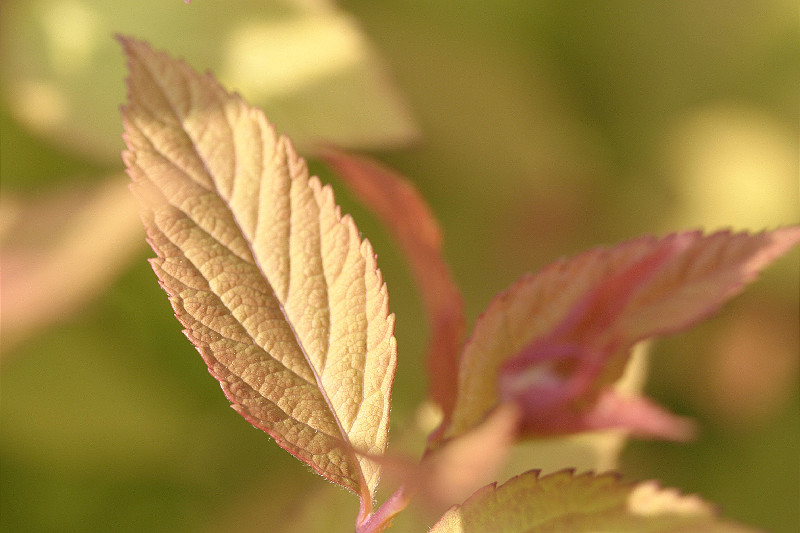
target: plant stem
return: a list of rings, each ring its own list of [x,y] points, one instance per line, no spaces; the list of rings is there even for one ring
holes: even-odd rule
[[[368,517],[365,521],[357,523],[356,533],[380,533],[389,527],[393,518],[407,506],[413,496],[413,492],[409,492],[404,485],[401,485],[380,507],[375,513]]]

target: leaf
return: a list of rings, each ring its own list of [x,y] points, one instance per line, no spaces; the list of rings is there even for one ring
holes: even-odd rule
[[[425,457],[417,468],[418,477],[409,484],[417,486],[421,492],[420,500],[426,507],[439,513],[451,505],[462,500],[483,484],[496,478],[498,471],[505,461],[516,438],[516,429],[519,416],[517,408],[512,404],[505,404],[492,411],[480,425],[456,439],[452,439]]]
[[[480,425],[456,439],[452,439],[424,456],[420,462],[407,457],[388,455],[375,459],[383,465],[386,477],[395,480],[403,489],[401,506],[396,505],[392,511],[395,515],[413,498],[435,517],[454,504],[461,501],[487,482],[495,479],[500,468],[506,460],[516,439],[517,420],[520,414],[514,404],[504,404],[495,409]]]
[[[254,425],[270,434],[277,443],[328,479],[360,495],[363,515],[368,512],[379,477],[379,465],[353,451],[381,455],[387,442],[391,386],[395,368],[394,316],[388,314],[388,296],[370,244],[362,240],[350,216],[341,216],[330,188],[308,176],[306,165],[285,137],[278,137],[260,110],[250,107],[237,95],[228,94],[210,75],[200,76],[186,65],[131,39],[119,38],[129,59],[129,104],[123,110],[127,151],[123,154],[136,194],[143,203],[143,218],[151,244],[158,257],[151,262],[189,339],[193,342],[236,410]]]
[[[606,427],[616,417],[622,427],[634,416],[623,408],[612,414],[593,412],[598,395],[620,376],[634,343],[646,338],[677,332],[709,316],[757,275],[766,265],[800,241],[800,227],[789,227],[757,234],[721,232],[706,236],[697,231],[675,234],[662,238],[644,237],[609,248],[600,248],[548,265],[536,275],[526,275],[495,299],[479,318],[460,358],[458,399],[447,437],[456,436],[477,423],[501,398],[499,387],[504,389],[504,398],[516,397],[525,407],[529,434],[551,434]],[[678,437],[686,435],[681,421],[674,419],[671,429]]]
[[[741,292],[746,285],[754,280],[760,271],[800,242],[800,226],[791,226],[754,234],[723,231],[705,236],[698,231],[677,234],[666,237],[663,241],[670,242],[677,248],[675,254],[659,273],[633,297],[616,329],[631,342],[653,336],[670,334],[684,329],[713,314],[728,300]]]
[[[441,251],[441,231],[426,202],[406,178],[373,160],[352,155],[340,150],[330,148],[322,153],[326,161],[365,204],[373,209],[401,245],[408,259],[417,282],[431,325],[431,333],[427,360],[430,396],[442,409],[447,419],[455,405],[457,366],[457,356],[464,336],[463,302],[459,290],[452,279]]]
[[[711,532],[724,533],[745,532],[754,530],[718,518],[713,507],[695,496],[684,496],[671,489],[662,489],[654,482],[622,483],[616,474],[595,475],[587,474],[576,476],[570,471],[562,471],[540,478],[538,471],[529,471],[499,486],[493,484],[483,487],[462,504],[449,509],[429,532],[434,533],[540,533],[561,531],[578,532],[654,532]]]
[[[490,479],[494,479],[497,472],[504,462],[515,440],[519,412],[515,405],[509,404],[499,407],[478,427],[457,439],[450,440],[442,446],[425,454],[420,462],[406,456],[389,454],[371,459],[382,465],[384,472],[389,479],[398,483],[400,487],[355,531],[364,533],[384,531],[392,526],[397,515],[406,508],[412,499],[419,501],[425,514],[432,518],[439,515],[443,510],[461,500]]]
[[[313,149],[321,138],[351,148],[384,148],[408,144],[420,135],[406,101],[397,89],[380,54],[355,19],[332,0],[283,0],[276,2],[237,0],[237,9],[229,9],[227,2],[203,1],[186,5],[179,0],[78,0],[65,2],[37,1],[10,2],[3,10],[0,52],[0,85],[14,117],[37,135],[77,153],[105,163],[117,161],[121,147],[116,109],[124,96],[118,82],[124,71],[115,61],[118,51],[107,37],[114,32],[136,35],[186,58],[190,62],[210,68],[227,87],[233,87],[252,103],[270,110],[270,121],[290,136],[300,151]]]
[[[5,356],[15,344],[44,326],[63,319],[80,310],[85,303],[98,294],[118,275],[140,249],[142,233],[135,201],[131,198],[124,175],[120,173],[94,189],[63,190],[40,199],[27,200],[4,194],[0,203],[0,239],[3,280],[2,300],[3,318],[3,336],[2,351]]]
[[[603,431],[585,432],[552,437],[544,439],[529,439],[515,444],[507,464],[497,478],[507,479],[521,472],[533,469],[539,470],[543,475],[566,469],[572,469],[578,473],[590,471],[598,473],[619,469],[619,455],[628,439],[629,433],[616,428]],[[650,342],[637,343],[633,350],[622,377],[613,384],[612,390],[619,395],[631,397],[641,393],[648,373]]]

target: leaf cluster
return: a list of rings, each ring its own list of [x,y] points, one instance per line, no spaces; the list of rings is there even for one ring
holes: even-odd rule
[[[120,38],[128,59],[128,103],[123,110],[126,150],[123,155],[155,258],[151,262],[181,324],[236,411],[323,477],[353,492],[360,500],[356,532],[382,532],[415,497],[442,514],[430,531],[445,533],[480,531],[746,531],[743,527],[722,520],[708,504],[649,483],[623,483],[615,476],[561,472],[544,477],[531,470],[501,485],[490,483],[512,447],[520,441],[612,429],[635,435],[683,440],[691,437],[693,425],[644,397],[617,389],[637,343],[686,329],[713,314],[775,259],[800,242],[800,226],[755,233],[686,231],[661,237],[647,236],[562,259],[524,277],[494,298],[466,337],[462,300],[441,255],[441,233],[425,201],[401,175],[371,160],[328,147],[322,155],[342,179],[389,226],[414,271],[431,326],[428,356],[429,401],[441,411],[440,425],[429,435],[424,456],[418,461],[387,452],[392,384],[398,357],[386,287],[371,246],[348,215],[342,215],[330,188],[311,175],[289,140],[278,134],[262,112],[221,86],[211,74],[200,75],[185,64],[134,39]],[[382,471],[399,483],[396,491],[375,510],[374,502]]]

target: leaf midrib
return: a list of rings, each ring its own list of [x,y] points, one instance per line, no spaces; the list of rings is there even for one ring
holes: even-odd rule
[[[237,228],[247,244],[253,263],[261,274],[266,284],[278,303],[280,311],[291,331],[295,341],[315,379],[316,385],[328,408],[329,413],[339,430],[342,441],[349,449],[345,450],[348,457],[358,470],[359,482],[362,488],[367,487],[365,476],[359,460],[352,451],[353,447],[348,434],[345,430],[339,417],[323,384],[320,376],[310,357],[285,309],[285,303],[277,295],[267,273],[263,271],[263,266],[256,259],[256,254],[253,245],[247,237],[229,201],[221,194],[216,186],[217,182],[205,159],[198,149],[197,144],[186,129],[183,118],[174,105],[168,93],[159,82],[157,77],[153,75],[147,64],[143,62],[149,76],[155,85],[161,92],[170,110],[180,126],[180,131],[189,140],[192,149],[197,158],[201,163],[205,173],[215,185],[216,190],[210,189],[203,184],[194,180],[192,176],[175,163],[155,146],[152,142],[150,143],[156,153],[168,161],[190,179],[203,188],[216,195],[226,206]],[[170,201],[170,205],[181,212],[197,226],[234,255],[236,255],[228,246],[218,240],[199,225],[190,215]],[[233,146],[233,136],[229,134],[232,129],[231,124],[225,120],[230,131],[228,135]],[[292,238],[291,223],[291,217],[289,217],[289,231],[290,247]],[[259,125],[259,133],[261,137],[261,146],[263,150],[263,129]],[[326,281],[326,297],[329,296],[327,280],[323,267],[323,277]],[[231,311],[219,295],[213,291],[230,313]],[[283,158],[284,163],[288,160],[284,143]],[[275,144],[276,150],[281,147],[280,136]],[[245,328],[253,343],[258,345],[250,332]],[[234,167],[234,177],[237,163],[235,156],[232,163]],[[294,422],[299,422],[291,414],[286,413]],[[326,361],[330,348],[330,340],[327,345]],[[290,195],[290,213],[293,208]],[[257,217],[260,217],[260,210],[257,210]],[[242,105],[249,107],[241,100]],[[330,336],[330,326],[327,332]],[[307,179],[305,186],[309,186]],[[188,94],[191,98],[191,90]],[[338,219],[336,223],[342,223]],[[289,290],[287,287],[287,298]],[[330,312],[330,303],[328,307]]]

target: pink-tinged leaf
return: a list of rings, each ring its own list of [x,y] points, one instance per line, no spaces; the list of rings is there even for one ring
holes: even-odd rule
[[[606,472],[619,469],[619,456],[631,432],[612,429],[587,432],[569,433],[548,438],[527,439],[517,443],[508,458],[508,462],[497,479],[507,479],[522,472],[533,469],[539,470],[544,474],[555,472],[566,469],[573,469],[577,472]],[[644,386],[648,374],[650,342],[637,343],[633,350],[622,377],[608,389],[616,395],[625,399],[638,397]]]
[[[361,519],[368,515],[381,467],[355,450],[378,456],[384,452],[387,441],[391,387],[396,359],[393,316],[388,314],[388,296],[370,244],[362,240],[350,216],[341,216],[330,189],[308,175],[306,165],[285,137],[279,137],[261,112],[223,89],[210,75],[199,75],[186,65],[135,40],[120,38],[129,62],[129,103],[123,110],[127,151],[123,154],[136,194],[143,204],[143,218],[150,242],[158,257],[151,262],[180,322],[238,413],[320,474],[362,497]]]
[[[379,216],[382,221],[391,231],[404,250],[420,289],[424,305],[431,324],[431,336],[427,358],[430,396],[441,407],[447,419],[454,406],[456,393],[457,357],[464,333],[463,303],[459,291],[451,277],[441,252],[441,231],[433,215],[424,200],[407,179],[388,168],[368,158],[356,156],[330,148],[323,153],[324,158],[357,196]]]
[[[577,532],[685,533],[692,532],[743,533],[755,530],[719,518],[714,508],[696,496],[685,496],[672,489],[663,489],[653,482],[624,483],[614,474],[593,475],[589,474],[575,475],[570,471],[562,471],[540,478],[538,471],[529,471],[499,486],[493,484],[483,487],[462,504],[449,509],[432,528],[429,533],[547,533],[560,531]]]
[[[512,403],[499,405],[480,425],[456,439],[450,440],[425,457],[419,466],[419,476],[415,482],[421,492],[419,500],[422,504],[437,515],[450,506],[463,500],[484,484],[497,478],[497,474],[507,458],[509,452],[516,439],[520,413],[516,405]]]
[[[640,289],[632,299],[616,329],[630,342],[649,337],[673,333],[686,328],[713,314],[728,300],[742,291],[744,287],[755,279],[760,271],[800,242],[800,226],[792,226],[754,234],[723,231],[706,236],[698,231],[673,235],[663,239],[673,241],[677,251],[652,280]]]
[[[434,518],[450,506],[461,501],[490,480],[495,478],[515,441],[520,411],[515,404],[509,403],[500,406],[492,412],[482,424],[456,439],[451,440],[425,456],[420,462],[405,457],[388,455],[372,458],[383,465],[387,477],[398,482],[400,487],[363,525],[363,531],[368,532],[382,531],[390,526],[394,518],[413,498]]]
[[[690,420],[673,414],[644,397],[636,396],[622,396],[609,389],[602,390],[587,409],[562,408],[558,406],[545,410],[530,406],[536,406],[536,396],[540,391],[534,388],[516,398],[525,415],[521,417],[520,433],[530,435],[567,434],[587,431],[620,428],[624,429],[633,436],[659,438],[684,441],[690,441],[695,436],[695,424]]]
[[[639,434],[684,439],[690,434],[686,421],[671,416],[644,400],[621,401],[602,394],[621,374],[633,345],[639,340],[682,330],[715,312],[728,299],[740,291],[766,265],[800,241],[800,227],[789,227],[757,234],[721,232],[706,236],[698,232],[674,234],[663,238],[644,237],[609,248],[596,249],[547,266],[535,276],[526,276],[494,300],[477,322],[460,360],[458,398],[452,423],[445,436],[455,436],[477,423],[498,401],[516,400],[524,410],[523,428],[528,435],[547,435],[602,428],[627,428]]]
[[[121,172],[91,190],[64,190],[45,198],[30,200],[4,194],[0,202],[0,265],[3,276],[1,298],[3,338],[2,353],[6,354],[14,344],[46,325],[68,317],[107,287],[142,247],[142,231],[135,201],[128,190],[128,180]]]
[[[516,439],[520,412],[514,403],[506,403],[493,410],[481,424],[456,439],[450,440],[426,455],[421,462],[406,460],[392,460],[384,463],[387,476],[397,478],[406,488],[407,493],[416,494],[416,499],[427,509],[440,513],[450,506],[463,500],[483,485],[496,478],[497,474]]]

